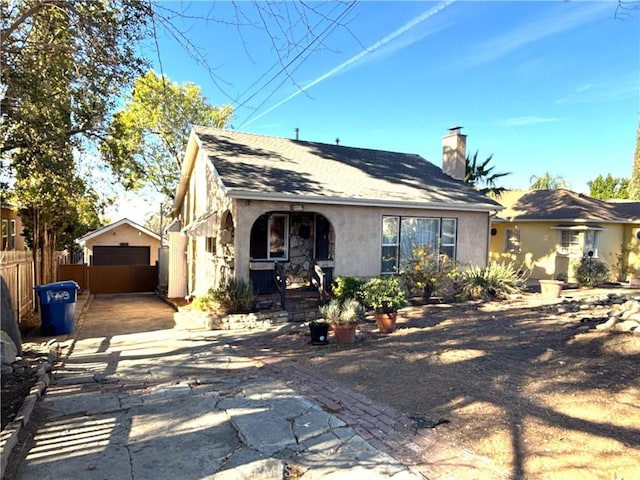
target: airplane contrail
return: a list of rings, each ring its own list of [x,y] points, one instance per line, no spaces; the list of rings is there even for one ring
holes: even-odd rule
[[[252,119],[247,121],[242,125],[247,125],[266,115],[275,109],[294,98],[303,92],[327,79],[371,53],[372,53],[406,32],[433,16],[455,1],[456,0],[447,0],[411,20],[401,27],[349,59],[312,81]]]

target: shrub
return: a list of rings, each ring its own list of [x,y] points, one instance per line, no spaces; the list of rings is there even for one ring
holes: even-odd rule
[[[469,298],[503,298],[510,294],[520,292],[523,279],[514,266],[510,263],[492,262],[486,267],[482,268],[473,266],[462,273],[463,286],[462,291],[465,296]]]
[[[230,279],[223,285],[216,289],[210,289],[210,295],[212,300],[218,304],[221,310],[225,313],[247,313],[251,311],[252,302],[254,298],[254,292],[251,284],[243,279]]]
[[[581,286],[593,287],[598,283],[606,281],[609,277],[609,269],[605,263],[597,259],[587,257],[583,257],[580,261],[575,273],[577,283]]]
[[[319,308],[321,316],[329,323],[341,325],[352,324],[356,324],[364,320],[365,316],[365,308],[357,300],[350,298],[343,303],[338,299],[333,299],[328,303],[320,307]]]
[[[357,300],[353,299],[348,299],[342,304],[342,308],[340,316],[336,324],[356,324],[364,321],[365,317],[365,309]]]
[[[334,296],[342,302],[344,302],[348,299],[352,298],[362,302],[363,298],[362,288],[365,283],[363,279],[353,276],[337,276],[332,283],[332,292]]]
[[[390,313],[395,312],[406,304],[406,293],[400,285],[398,278],[391,276],[375,277],[368,281],[363,287],[365,303],[379,313]]]
[[[204,311],[213,310],[213,301],[210,295],[204,295],[202,296],[196,297],[193,301],[191,305],[193,310]]]
[[[341,313],[341,301],[338,299],[333,299],[326,304],[319,307],[320,315],[329,323],[335,323],[339,320]]]
[[[445,281],[449,273],[454,272],[455,264],[448,256],[435,254],[432,249],[427,247],[420,247],[412,250],[412,257],[403,267],[400,273],[410,294],[419,294],[427,301],[433,293],[437,291],[441,283]]]

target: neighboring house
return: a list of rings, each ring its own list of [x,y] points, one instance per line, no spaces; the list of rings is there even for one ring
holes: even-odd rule
[[[84,261],[87,265],[155,265],[158,259],[158,251],[161,245],[161,240],[159,235],[128,219],[124,218],[116,222],[89,233],[76,240],[83,249]]]
[[[22,222],[20,217],[10,204],[2,202],[0,211],[1,227],[1,234],[0,251],[22,251],[25,249],[24,242],[24,238],[22,234],[23,230]]]
[[[604,261],[614,273],[627,272],[621,280],[628,280],[636,271],[640,272],[640,202],[606,202],[565,189],[504,192],[498,200],[505,208],[492,222],[490,249],[492,259],[511,260],[529,271],[531,280],[556,278],[574,281],[575,265],[591,252],[593,258]]]
[[[180,222],[169,235],[183,237],[181,242],[170,242],[170,271],[182,271],[179,288],[169,290],[192,295],[201,294],[227,277],[251,279],[257,293],[273,292],[275,262],[283,262],[289,285],[309,285],[316,263],[330,278],[341,275],[368,277],[395,272],[410,255],[413,246],[429,246],[466,264],[487,265],[490,216],[502,208],[498,203],[480,194],[463,181],[465,172],[466,138],[457,126],[443,138],[444,169],[439,168],[418,155],[383,151],[265,136],[196,126],[190,136],[172,213]]]

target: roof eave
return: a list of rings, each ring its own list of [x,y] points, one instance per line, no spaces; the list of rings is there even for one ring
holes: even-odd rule
[[[503,210],[504,207],[498,205],[477,203],[466,203],[462,204],[434,202],[422,202],[397,200],[377,199],[368,199],[325,196],[298,195],[278,193],[249,191],[240,189],[228,189],[228,193],[229,197],[237,200],[251,200],[272,201],[296,203],[308,203],[338,205],[373,207],[381,207],[419,209],[433,209],[453,211],[462,211],[495,212]]]

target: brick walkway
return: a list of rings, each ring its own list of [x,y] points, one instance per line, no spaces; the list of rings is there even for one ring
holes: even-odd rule
[[[415,423],[405,415],[393,408],[376,403],[364,395],[355,392],[317,372],[294,362],[277,356],[272,350],[268,355],[246,346],[239,347],[234,344],[233,349],[242,356],[250,358],[269,375],[284,382],[291,388],[344,421],[373,446],[389,454],[395,459],[431,480],[453,479],[457,480],[488,479],[494,480],[511,478],[509,472],[493,464],[491,460],[451,444],[440,438],[433,429],[415,429]]]

